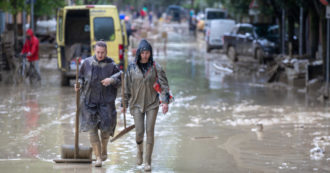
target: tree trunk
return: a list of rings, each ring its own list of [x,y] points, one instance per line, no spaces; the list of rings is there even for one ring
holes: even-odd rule
[[[311,23],[310,28],[311,26],[311,33],[310,31],[311,37],[310,35],[311,47],[311,52],[312,58],[315,58],[317,50],[318,50],[319,38],[319,17],[316,12],[317,11],[313,11],[310,20],[311,18]]]
[[[287,11],[284,9],[283,9],[281,14],[280,21],[280,26],[279,24],[280,28],[281,44],[280,43],[281,47],[281,53],[285,55],[286,53],[286,45],[285,47],[286,39],[286,25],[287,13],[286,15]]]
[[[16,49],[18,49],[18,45],[17,34],[18,30],[17,25],[17,12],[14,12],[13,16],[14,24],[13,28],[14,30],[14,48],[15,52],[19,50]],[[12,5],[15,10],[17,9],[17,0],[13,0],[11,5]]]
[[[324,14],[326,9],[324,6],[320,11],[321,11],[320,20],[320,35],[322,50],[321,58],[323,62],[323,70],[324,78],[326,78],[326,63],[327,45],[327,21]]]
[[[278,29],[279,33],[279,38],[278,43],[279,47],[279,51],[282,55],[282,40],[283,36],[282,38],[283,28],[282,17],[280,16],[276,16],[278,22],[279,30]]]
[[[38,28],[37,29],[38,25],[37,27],[37,21],[38,21],[40,17],[36,16],[37,15],[34,15],[34,19],[33,22],[34,20],[33,24],[34,28],[33,26],[34,30],[35,31],[33,31],[36,36],[36,32]]]
[[[305,51],[306,55],[311,55],[310,36],[310,13],[308,13],[306,17],[305,24],[305,41],[304,39],[305,43]]]
[[[303,36],[302,45],[302,54],[305,55],[307,54],[307,48],[308,42],[307,44],[308,36],[308,11],[306,10],[304,10],[303,21],[303,31],[302,38]]]
[[[291,55],[293,54],[294,46],[297,46],[293,44],[294,42],[294,38],[293,40],[294,34],[294,24],[295,22],[293,16],[289,14],[288,17],[288,44],[289,48],[290,48],[289,44],[290,46],[291,44],[291,48],[292,49],[288,49],[288,54]]]
[[[314,8],[310,8],[308,12],[307,24],[306,28],[307,30],[306,50],[306,54],[310,55],[312,57],[310,58],[315,58],[316,53],[318,45],[318,40],[319,22],[319,18]]]
[[[15,13],[14,15],[13,13],[14,23],[14,49],[16,53],[18,50],[18,42],[17,37],[18,33],[17,35],[18,30],[17,25],[17,13]]]

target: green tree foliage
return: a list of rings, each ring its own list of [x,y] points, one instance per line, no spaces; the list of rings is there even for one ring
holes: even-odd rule
[[[39,17],[40,16],[51,16],[55,14],[56,14],[56,9],[64,6],[65,4],[65,0],[36,0],[36,2],[34,8],[35,9],[34,14]],[[13,14],[16,14],[25,10],[28,12],[30,12],[30,4],[25,3],[28,1],[24,0],[3,0],[1,1],[0,2],[0,9],[1,9],[6,12]]]
[[[244,16],[248,15],[249,5],[251,2],[251,0],[221,0],[221,2],[226,9],[227,9],[229,14],[232,16]],[[205,0],[209,3],[208,4],[216,2],[215,0]]]
[[[25,7],[26,9],[25,0],[1,0],[0,3],[0,9],[4,11],[12,14],[16,14],[23,10]]]
[[[297,21],[299,17],[299,11],[300,7],[302,7],[307,10],[305,11],[314,10],[321,11],[322,7],[323,8],[319,1],[320,0],[256,0],[259,6],[259,9],[262,15],[278,17],[278,16],[282,16],[281,15],[282,8],[286,10],[290,16],[293,16]],[[249,6],[252,1],[253,0],[220,0],[224,7],[228,10],[229,14],[233,15],[234,16],[248,15],[249,7]],[[210,6],[215,3],[219,1],[217,0],[205,0],[208,4]],[[323,14],[318,14],[321,15]]]
[[[67,4],[65,4],[65,0],[36,0],[35,7],[35,16],[39,17],[42,16],[54,16],[56,14],[56,10],[59,8],[63,7]]]

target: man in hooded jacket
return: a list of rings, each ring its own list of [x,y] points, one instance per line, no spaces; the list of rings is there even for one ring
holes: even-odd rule
[[[37,37],[34,34],[31,28],[26,31],[26,40],[23,46],[23,48],[21,52],[21,55],[26,54],[27,58],[31,65],[32,64],[33,64],[37,72],[38,78],[39,81],[41,78],[39,64],[39,55],[38,57],[39,51],[39,41]]]

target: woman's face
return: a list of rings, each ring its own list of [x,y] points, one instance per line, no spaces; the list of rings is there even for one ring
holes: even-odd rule
[[[151,54],[150,51],[142,51],[141,54],[141,58],[140,62],[143,63],[147,63],[149,61],[150,55]]]

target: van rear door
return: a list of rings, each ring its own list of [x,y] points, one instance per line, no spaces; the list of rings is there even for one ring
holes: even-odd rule
[[[91,36],[91,45],[95,45],[97,41],[102,40],[106,41],[107,47],[107,55],[111,57],[118,65],[119,63],[119,45],[122,44],[122,35],[118,13],[116,8],[115,7],[113,8],[90,8],[90,12]],[[94,52],[92,49],[92,54],[94,54]]]
[[[64,18],[64,11],[63,9],[59,9],[57,13],[57,24],[56,39],[57,45],[58,63],[58,68],[62,69],[62,62],[66,61],[65,60],[64,57],[60,56],[64,54],[64,45],[65,41],[64,34],[64,27],[63,22],[65,21]]]

